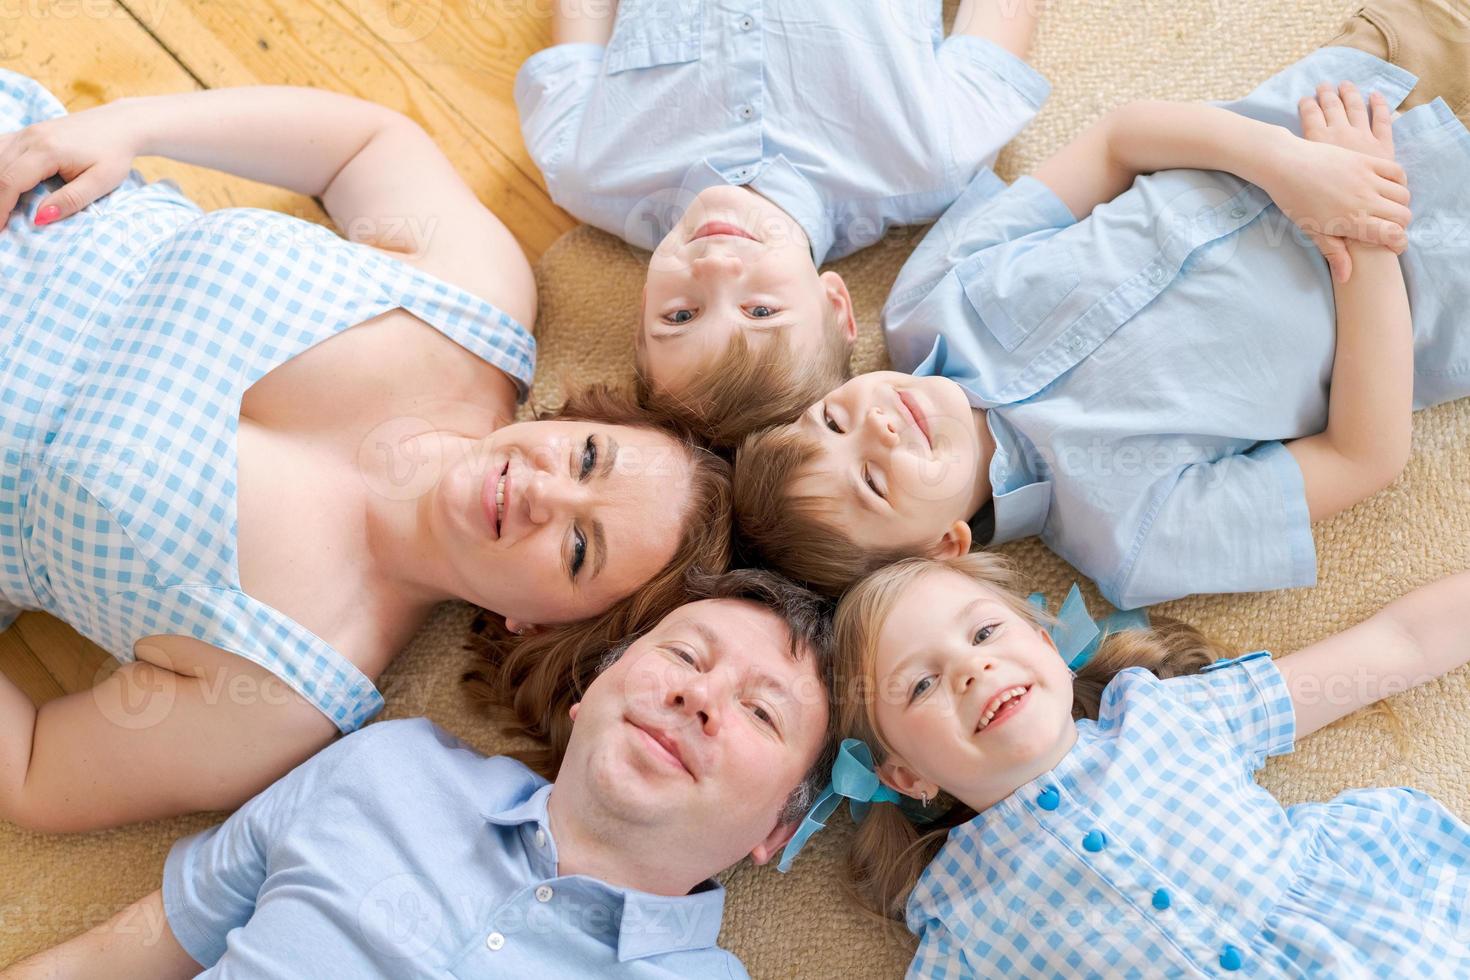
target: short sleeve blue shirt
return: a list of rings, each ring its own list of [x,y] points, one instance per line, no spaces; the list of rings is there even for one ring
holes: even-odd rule
[[[649,250],[672,228],[697,192],[724,183],[749,186],[787,211],[807,231],[817,263],[842,257],[878,240],[889,226],[930,222],[1033,116],[1049,93],[1048,83],[1027,64],[993,43],[971,36],[943,37],[941,0],[621,0],[609,45],[559,45],[532,55],[519,71],[515,92],[525,141],[556,202],[577,218]]]
[[[1007,187],[990,173],[980,174],[924,239],[902,271],[885,311],[885,335],[896,368],[949,377],[966,387],[973,405],[986,409],[998,448],[991,467],[997,543],[1039,533],[1050,547],[1091,578],[1112,603],[1127,609],[1194,593],[1252,591],[1314,584],[1315,553],[1300,469],[1281,443],[1325,428],[1335,336],[1333,289],[1325,261],[1259,188],[1219,171],[1173,170],[1137,178],[1132,188],[1079,222],[1045,185],[1026,177]],[[1398,156],[1408,175],[1416,215],[1402,264],[1414,315],[1416,408],[1470,394],[1470,331],[1463,329],[1463,312],[1470,304],[1470,182],[1470,136],[1441,100],[1406,112],[1393,124]],[[1349,80],[1398,104],[1415,83],[1415,76],[1355,49],[1323,48],[1273,77],[1229,110],[1294,128],[1297,102],[1321,81]]]
[[[1291,751],[1295,734],[1294,708],[1284,679],[1266,652],[1211,664],[1201,674],[1163,680],[1138,667],[1121,672],[1103,691],[1098,720],[1078,721],[1077,744],[1057,766],[950,833],[911,894],[906,920],[920,940],[910,978],[1033,977],[1352,977],[1465,976],[1470,969],[1470,828],[1429,797],[1407,788],[1350,791],[1329,802],[1283,807],[1251,778],[1269,756]]]
[[[267,978],[334,977],[448,978],[533,977],[745,978],[740,961],[717,946],[725,892],[712,880],[688,896],[663,897],[611,886],[589,877],[557,874],[557,849],[546,814],[551,785],[511,758],[483,756],[423,719],[379,723],[344,738],[298,767],[216,827],[176,843],[166,862],[163,895],[169,925],[185,951],[205,968],[202,977]]]

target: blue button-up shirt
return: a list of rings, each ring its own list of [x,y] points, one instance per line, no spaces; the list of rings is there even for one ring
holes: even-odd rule
[[[180,945],[214,977],[285,978],[316,977],[466,978],[603,976],[743,978],[747,975],[736,957],[716,947],[725,893],[712,880],[688,896],[663,897],[616,887],[585,876],[561,876],[546,807],[552,786],[512,758],[482,756],[423,719],[377,723],[328,747],[253,799],[221,825],[177,843],[167,859],[163,891],[168,922]]]
[[[667,234],[699,191],[724,183],[749,186],[787,211],[807,232],[817,264],[841,257],[878,240],[890,226],[932,221],[1032,117],[1050,92],[1048,84],[1029,65],[991,42],[970,36],[943,37],[940,0],[621,0],[609,45],[560,45],[539,52],[522,65],[515,91],[525,142],[546,179],[553,200],[579,219],[650,250]]]
[[[907,923],[921,940],[908,977],[935,980],[1007,976],[1069,980],[1076,977],[1389,977],[1470,975],[1470,905],[1465,901],[1470,828],[1429,797],[1408,788],[1349,791],[1332,801],[1284,807],[1252,779],[1268,757],[1293,750],[1296,714],[1285,681],[1266,652],[1211,664],[1198,674],[1161,680],[1140,667],[1124,670],[1103,691],[1098,719],[1077,721],[1077,743],[1061,762],[970,821],[953,828],[917,884],[907,905]]]
[[[1052,549],[1094,580],[1108,600],[1125,609],[1194,593],[1248,591],[1312,585],[1317,567],[1301,472],[1282,442],[1325,428],[1337,320],[1327,264],[1260,189],[1225,173],[1176,169],[1138,178],[1131,189],[1079,222],[1045,185],[1026,177],[1007,187],[991,173],[982,173],[929,233],[901,272],[884,314],[888,348],[897,368],[953,378],[987,414],[998,447],[991,466],[997,543],[1039,533]],[[1416,218],[1402,263],[1413,312],[1416,408],[1470,394],[1470,333],[1463,320],[1470,303],[1470,136],[1441,100],[1406,112],[1393,124],[1398,157],[1408,174]],[[1356,49],[1324,48],[1276,75],[1229,109],[1266,121],[1295,128],[1297,101],[1322,81],[1350,80],[1398,105],[1417,79]]]

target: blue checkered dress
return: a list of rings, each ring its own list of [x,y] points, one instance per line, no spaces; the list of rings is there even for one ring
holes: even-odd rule
[[[1291,751],[1295,716],[1285,684],[1267,653],[1218,662],[1199,675],[1161,681],[1140,668],[1123,671],[1104,692],[1099,721],[1078,722],[1079,742],[1060,764],[970,822],[954,829],[910,897],[907,924],[921,939],[910,977],[1163,977],[1190,976],[1351,977],[1470,976],[1470,828],[1426,795],[1409,789],[1359,790],[1325,802],[1283,808],[1251,777],[1269,755]]]
[[[191,636],[249,659],[278,674],[348,732],[370,718],[383,703],[372,682],[321,638],[241,590],[237,558],[236,430],[242,393],[277,365],[352,326],[395,308],[404,308],[525,386],[531,381],[535,349],[528,331],[491,303],[307,222],[259,209],[231,209],[205,214],[169,183],[147,184],[134,173],[118,190],[74,218],[37,230],[32,223],[38,200],[54,183],[24,196],[0,235],[0,629],[22,609],[41,609],[61,618],[124,661],[138,638],[161,634]],[[9,131],[65,112],[49,92],[22,76],[0,70],[0,130]]]

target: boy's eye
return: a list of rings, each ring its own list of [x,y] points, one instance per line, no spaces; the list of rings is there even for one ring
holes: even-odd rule
[[[763,723],[774,730],[776,726],[773,718],[767,710],[763,706],[756,705],[752,710],[754,715]]]
[[[756,305],[747,310],[748,315],[755,318],[768,318],[776,315],[778,311],[776,309],[763,305]]]
[[[823,403],[822,412],[824,423],[829,430],[839,434],[843,432],[841,428],[832,417],[828,411],[825,403]]]
[[[691,666],[697,666],[695,658],[691,652],[685,648],[673,646],[666,648],[677,657],[686,663]]]
[[[579,574],[585,562],[587,546],[586,538],[580,528],[574,526],[572,556],[570,563],[571,577],[575,580]]]
[[[865,466],[863,470],[864,479],[870,489],[881,499],[886,499],[886,496],[882,490],[875,481],[871,474],[871,471]]]
[[[915,684],[911,693],[910,702],[911,704],[924,694],[933,685],[933,678],[927,676],[919,679]]]
[[[978,645],[986,641],[994,632],[996,627],[992,625],[987,625],[979,628],[974,635],[972,642],[973,645]]]
[[[687,309],[680,309],[664,316],[663,318],[666,322],[676,325],[686,323],[694,317],[694,311]]]
[[[584,443],[581,458],[579,479],[585,481],[591,473],[597,462],[597,448],[593,436],[589,435]]]

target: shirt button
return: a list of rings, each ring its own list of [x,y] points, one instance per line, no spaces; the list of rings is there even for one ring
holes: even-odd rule
[[[749,105],[743,105],[738,108],[737,112],[741,118],[748,120],[754,117],[755,111],[753,107]]]
[[[1161,911],[1169,909],[1171,905],[1171,897],[1169,893],[1166,889],[1160,888],[1153,893],[1152,904],[1155,909]]]
[[[1079,337],[1075,337],[1066,343],[1066,349],[1073,352],[1078,351],[1083,345],[1083,339]]]
[[[1235,207],[1230,212],[1230,216],[1235,219],[1239,219],[1244,217],[1246,213],[1245,209],[1241,207]]]
[[[1159,284],[1163,282],[1165,278],[1165,273],[1163,269],[1156,267],[1149,271],[1148,278],[1152,283]]]
[[[753,17],[747,15],[740,18],[738,25],[741,30],[748,31],[754,27],[755,21]]]
[[[1243,965],[1243,955],[1240,950],[1232,945],[1226,945],[1222,951],[1219,960],[1222,969],[1233,972],[1240,970]]]
[[[553,896],[553,890],[550,886],[542,885],[537,888],[535,892],[535,896],[538,902],[545,903],[550,901]]]
[[[1106,839],[1104,834],[1096,829],[1088,833],[1082,841],[1082,845],[1085,850],[1092,853],[1096,853],[1102,851],[1106,846]]]
[[[1036,801],[1038,806],[1043,809],[1049,811],[1053,811],[1057,810],[1060,804],[1060,797],[1058,792],[1055,788],[1049,787],[1038,796]]]
[[[486,939],[485,944],[488,949],[492,951],[498,951],[504,947],[506,941],[504,936],[498,932],[492,932]]]
[[[536,830],[534,839],[537,847],[545,847],[547,843],[547,836],[544,830],[540,829]]]

